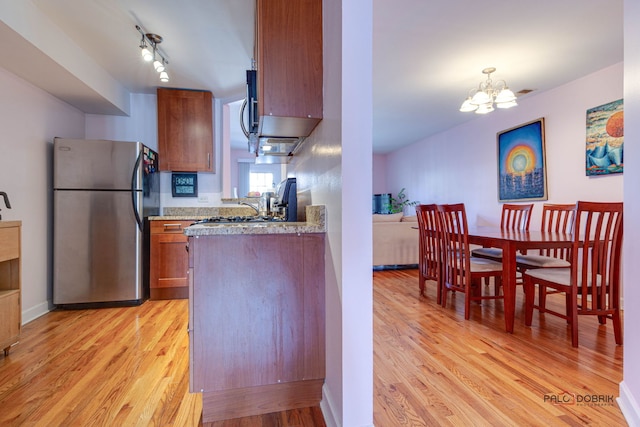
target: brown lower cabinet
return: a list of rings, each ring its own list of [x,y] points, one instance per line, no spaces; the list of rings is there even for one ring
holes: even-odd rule
[[[195,220],[168,221],[164,220],[152,220],[150,226],[150,299],[154,300],[163,299],[188,299],[188,237],[183,234],[185,228],[192,224]]]
[[[323,233],[304,234],[226,235],[191,236],[189,242],[190,291],[189,300],[190,366],[190,391],[202,393],[203,423],[318,405],[321,399],[325,373],[325,347],[324,254],[325,237]]]

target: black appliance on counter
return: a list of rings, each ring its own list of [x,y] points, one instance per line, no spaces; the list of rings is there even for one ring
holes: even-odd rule
[[[278,185],[277,190],[277,199],[274,205],[274,209],[277,213],[279,210],[279,215],[284,221],[291,222],[297,221],[297,187],[296,178],[287,178]]]

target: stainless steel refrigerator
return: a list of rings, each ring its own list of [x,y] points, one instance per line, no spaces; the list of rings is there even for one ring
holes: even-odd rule
[[[136,305],[148,298],[148,216],[159,215],[159,174],[157,170],[158,154],[139,142],[99,140],[54,139],[53,189],[54,201],[53,301],[58,307]]]

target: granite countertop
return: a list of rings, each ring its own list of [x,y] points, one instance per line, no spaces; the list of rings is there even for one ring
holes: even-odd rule
[[[256,211],[252,208],[247,206],[238,206],[236,207],[167,207],[163,209],[163,214],[156,216],[150,216],[148,220],[172,220],[176,221],[181,220],[199,220],[217,216],[248,216],[255,215]]]
[[[197,224],[186,228],[184,234],[190,236],[226,235],[243,234],[293,234],[322,233],[326,232],[326,226],[325,205],[313,205],[306,207],[306,222],[269,222],[247,223],[233,223],[221,224],[217,223],[201,224]]]

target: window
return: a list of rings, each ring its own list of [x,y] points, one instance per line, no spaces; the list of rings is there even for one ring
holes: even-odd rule
[[[267,172],[250,172],[249,186],[251,192],[258,192],[262,194],[264,192],[270,190],[274,188],[274,178],[273,173]]]
[[[256,164],[242,159],[238,161],[238,193],[239,197],[247,197],[248,192],[257,192],[262,193],[273,189],[281,180],[283,176],[286,177],[286,164]]]

